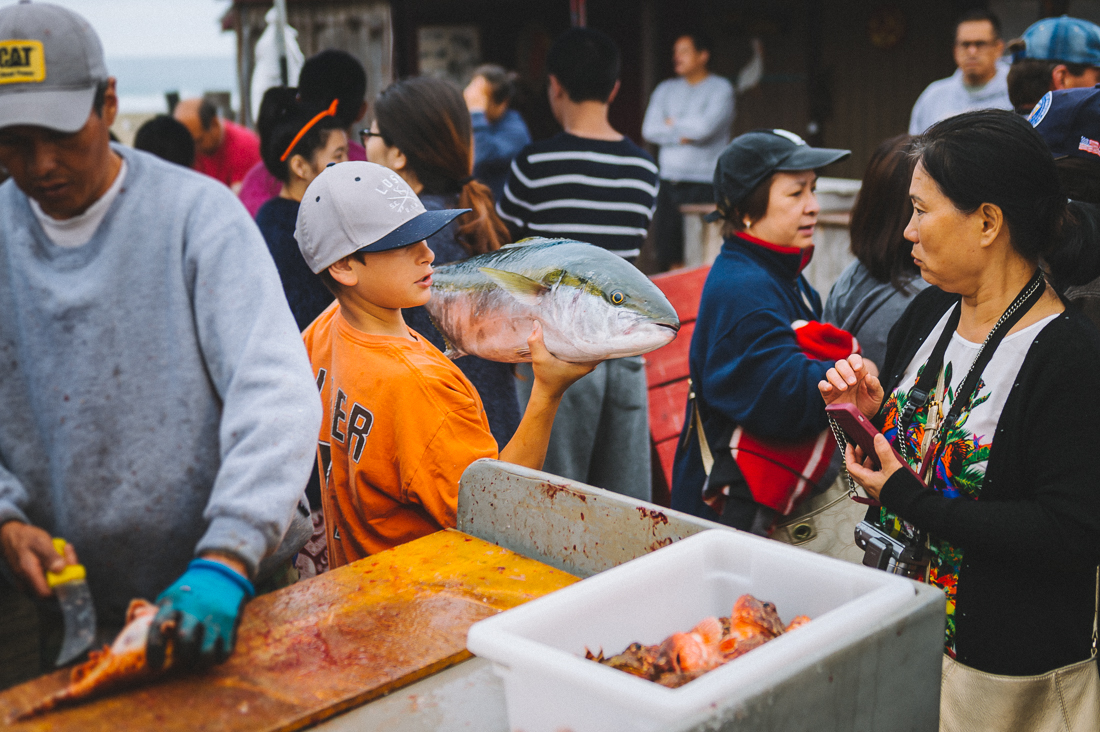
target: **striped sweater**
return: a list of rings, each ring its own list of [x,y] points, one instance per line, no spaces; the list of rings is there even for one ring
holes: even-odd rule
[[[657,192],[658,170],[652,158],[626,137],[616,142],[583,138],[563,132],[552,138],[527,145],[515,159],[497,211],[515,232],[526,236],[569,237],[603,247],[630,260],[637,256],[651,220]]]

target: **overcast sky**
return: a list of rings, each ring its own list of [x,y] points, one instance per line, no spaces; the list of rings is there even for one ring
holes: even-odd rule
[[[199,56],[218,57],[232,57],[235,53],[234,34],[220,31],[220,19],[229,7],[229,0],[48,0],[53,3],[73,10],[88,19],[99,35],[108,58]],[[13,0],[0,0],[0,5],[10,5]]]

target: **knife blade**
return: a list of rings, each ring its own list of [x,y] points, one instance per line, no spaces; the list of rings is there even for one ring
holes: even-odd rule
[[[46,572],[47,583],[53,590],[58,600],[64,620],[64,637],[59,655],[55,663],[57,667],[63,666],[78,657],[91,646],[95,639],[97,624],[94,605],[86,579],[86,572],[83,564],[67,565],[60,573]],[[62,556],[67,542],[60,538],[53,538],[54,549]]]

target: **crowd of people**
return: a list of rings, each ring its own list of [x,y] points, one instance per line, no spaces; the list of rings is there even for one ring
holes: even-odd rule
[[[497,65],[480,66],[464,89],[428,76],[402,79],[379,91],[368,111],[365,70],[351,54],[330,49],[303,61],[296,87],[272,86],[261,99],[255,133],[224,118],[206,99],[186,100],[140,129],[133,149],[110,142],[119,101],[96,32],[75,13],[42,3],[0,8],[0,43],[38,44],[42,69],[0,85],[0,165],[11,177],[0,194],[0,544],[4,554],[1,607],[11,608],[13,585],[36,597],[36,628],[45,650],[60,621],[43,574],[77,562],[86,566],[103,634],[117,632],[132,597],[155,597],[160,608],[148,641],[154,664],[172,640],[179,664],[202,666],[229,655],[242,606],[256,594],[455,525],[459,476],[477,458],[498,458],[649,501],[651,473],[645,362],[641,357],[568,364],[547,351],[537,322],[528,339],[532,362],[514,367],[469,356],[452,363],[427,312],[433,269],[532,236],[584,240],[634,262],[653,224],[661,269],[683,265],[681,204],[712,202],[725,240],[703,290],[689,355],[691,387],[671,485],[673,508],[762,536],[836,479],[861,488],[867,529],[915,549],[916,575],[946,593],[943,729],[991,729],[989,710],[970,703],[978,683],[1008,720],[1037,698],[1013,692],[1025,680],[1050,695],[1071,679],[1086,689],[1071,711],[1100,715],[1100,680],[1095,663],[1100,577],[1100,492],[1094,490],[1090,448],[1100,435],[1100,141],[1100,27],[1067,16],[1038,22],[1013,44],[1009,66],[995,15],[970,11],[956,25],[954,76],[931,84],[913,107],[909,133],[882,142],[868,164],[851,222],[852,262],[823,301],[802,274],[813,253],[819,171],[850,156],[848,150],[815,148],[785,129],[756,130],[730,139],[736,94],[732,84],[708,71],[713,42],[702,33],[685,33],[673,46],[675,77],[655,88],[641,129],[657,160],[610,124],[622,63],[616,43],[598,30],[575,27],[555,39],[546,57],[550,109],[563,131],[536,142],[512,107],[517,77]],[[825,409],[850,404],[878,428],[872,456],[845,439]],[[46,670],[36,658],[6,672],[6,683]],[[1043,642],[1009,642],[1042,617]],[[78,43],[90,52],[78,59],[64,50]]]

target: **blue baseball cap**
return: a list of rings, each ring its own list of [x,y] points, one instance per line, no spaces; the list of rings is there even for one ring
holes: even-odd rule
[[[1100,160],[1100,85],[1090,88],[1076,88],[1048,92],[1035,107],[1028,120],[1045,141],[1055,159],[1070,157]]]
[[[1027,48],[1017,54],[1017,58],[1039,59],[1092,66],[1100,66],[1100,26],[1088,21],[1063,15],[1062,17],[1042,19],[1028,27],[1022,36]]]

